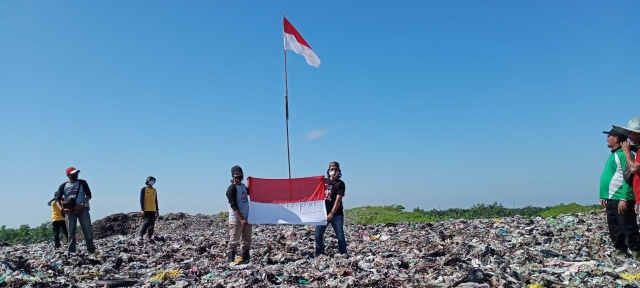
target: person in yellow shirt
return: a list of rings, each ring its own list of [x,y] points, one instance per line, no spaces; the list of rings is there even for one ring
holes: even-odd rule
[[[152,186],[155,184],[156,178],[152,176],[148,176],[145,182],[146,186],[141,189],[140,195],[141,215],[145,220],[143,225],[140,231],[140,240],[144,240],[144,235],[147,234],[148,236],[149,242],[153,243],[154,241],[153,237],[156,218],[159,216],[159,212],[156,189]]]
[[[66,240],[68,243],[68,231],[66,225],[66,220],[63,214],[58,205],[51,205],[54,203],[57,192],[57,190],[54,194],[54,198],[50,200],[47,204],[52,207],[52,225],[54,234],[54,238],[55,248],[61,248],[60,238],[60,234],[61,230],[63,232]]]

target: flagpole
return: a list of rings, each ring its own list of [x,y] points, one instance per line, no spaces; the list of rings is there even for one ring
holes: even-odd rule
[[[283,32],[283,49],[284,59],[285,93],[285,98],[286,120],[286,127],[287,147],[288,165],[289,187],[289,191],[290,199],[292,198],[291,175],[290,153],[289,140],[289,129],[288,125],[289,121],[288,96],[288,87],[287,58],[286,47],[284,43],[284,29]],[[290,237],[295,237],[295,225],[292,224]],[[285,16],[283,13],[283,21],[284,23]]]
[[[290,157],[289,134],[289,124],[288,126],[289,120],[288,97],[288,86],[287,65],[286,48],[284,45],[284,40],[283,43],[284,64],[285,88],[285,95],[286,123],[286,129],[287,145],[288,167],[288,175],[290,180],[291,178],[291,170]],[[285,17],[283,13],[283,21]],[[284,36],[284,30],[283,32],[283,38]]]

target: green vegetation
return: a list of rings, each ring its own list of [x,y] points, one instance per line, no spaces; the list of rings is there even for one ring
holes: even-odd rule
[[[477,204],[468,209],[454,208],[443,210],[424,210],[416,207],[412,212],[405,211],[404,207],[400,205],[358,207],[345,210],[346,217],[345,222],[352,224],[375,224],[409,222],[428,222],[443,221],[453,219],[468,219],[508,217],[518,215],[526,217],[555,217],[562,214],[570,214],[587,212],[601,209],[599,205],[593,205],[585,206],[574,203],[545,207],[535,207],[529,206],[521,208],[506,208],[495,201],[493,204]],[[38,228],[32,228],[27,225],[21,225],[18,229],[8,228],[4,225],[0,227],[0,242],[12,244],[20,243],[25,244],[39,243],[45,241],[53,242],[53,234],[51,222],[41,224]],[[225,219],[229,216],[227,212],[221,212],[212,216],[219,219]],[[81,231],[79,227],[76,231]]]
[[[379,224],[386,223],[409,222],[430,222],[438,220],[433,214],[426,214],[419,211],[407,212],[404,211],[404,207],[400,205],[392,205],[390,206],[368,206],[349,209],[345,211],[346,217],[346,222],[354,224]]]
[[[372,206],[360,207],[346,210],[346,222],[354,224],[398,223],[403,222],[426,222],[443,221],[453,219],[469,219],[509,217],[519,215],[525,217],[555,217],[561,214],[569,214],[587,212],[601,209],[599,205],[595,205],[585,206],[574,203],[557,205],[548,207],[538,207],[528,206],[521,208],[506,208],[495,201],[493,204],[477,204],[468,209],[454,208],[443,210],[425,210],[417,208],[410,212],[404,211],[404,207],[400,205],[382,206],[370,207]]]
[[[562,204],[554,206],[549,207],[542,212],[540,216],[545,217],[555,217],[562,214],[567,214],[582,213],[596,210],[600,210],[602,209],[600,205],[596,205],[584,206],[574,203],[568,204]]]
[[[24,244],[30,244],[37,243],[50,240],[53,241],[53,236],[52,223],[50,222],[41,224],[40,227],[32,228],[28,225],[21,225],[18,229],[10,228],[6,228],[6,225],[2,225],[0,228],[0,242],[3,242],[13,244],[19,243]]]

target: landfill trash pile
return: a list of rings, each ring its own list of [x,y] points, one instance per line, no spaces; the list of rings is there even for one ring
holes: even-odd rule
[[[630,259],[614,257],[609,243],[604,211],[547,218],[510,217],[497,219],[455,220],[433,223],[415,223],[368,225],[345,225],[350,256],[337,255],[337,242],[331,228],[326,233],[327,254],[313,258],[314,226],[254,225],[251,264],[227,263],[225,252],[227,240],[227,218],[179,213],[163,215],[156,223],[155,243],[139,240],[137,231],[143,221],[138,213],[116,214],[94,222],[98,255],[87,254],[84,243],[80,242],[77,254],[68,255],[64,248],[55,250],[52,243],[0,247],[0,287],[277,287],[544,287],[638,287],[640,276],[638,264]]]

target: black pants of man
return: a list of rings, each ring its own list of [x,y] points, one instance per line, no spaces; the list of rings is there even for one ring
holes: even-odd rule
[[[68,243],[68,232],[65,220],[57,220],[52,222],[52,226],[53,228],[55,248],[60,248],[61,246],[60,239],[60,235],[59,235],[61,231],[63,232],[66,240]]]
[[[618,206],[620,202],[619,200],[607,200],[606,205],[607,222],[613,247],[618,250],[625,251],[628,249],[632,251],[640,251],[640,234],[635,211],[634,208],[635,200],[626,201],[626,210],[622,215],[618,211]]]
[[[144,237],[145,234],[147,234],[149,238],[153,238],[152,237],[154,233],[154,229],[156,217],[156,212],[152,211],[145,211],[144,214],[144,223],[140,232],[140,237]]]

